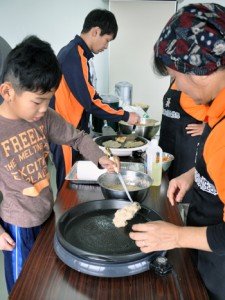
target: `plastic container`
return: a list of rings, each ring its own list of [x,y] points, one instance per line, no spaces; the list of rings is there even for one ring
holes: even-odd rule
[[[154,139],[152,139],[149,146],[146,151],[146,166],[148,175],[151,177],[153,181],[152,186],[158,186],[161,184],[162,176],[162,150],[158,145],[158,140]]]
[[[115,93],[119,98],[119,106],[128,106],[132,105],[132,91],[133,87],[131,83],[124,81],[120,82],[118,82],[115,86]]]

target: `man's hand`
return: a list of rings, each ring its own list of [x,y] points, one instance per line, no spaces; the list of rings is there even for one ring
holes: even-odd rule
[[[140,123],[140,117],[137,113],[133,112],[130,112],[129,114],[129,118],[127,122],[128,123],[132,125],[136,125],[136,124]]]

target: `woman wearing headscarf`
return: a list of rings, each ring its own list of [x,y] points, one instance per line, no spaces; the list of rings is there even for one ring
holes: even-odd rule
[[[225,294],[225,211],[224,207],[225,201],[225,72],[225,7],[217,4],[190,4],[180,9],[167,23],[154,47],[154,68],[162,75],[169,75],[176,80],[177,88],[192,98],[196,104],[209,106],[205,120],[207,123],[197,148],[195,167],[170,181],[167,195],[172,206],[177,202],[181,202],[188,189],[193,188],[193,194],[187,218],[187,226],[180,227],[166,222],[160,221],[134,225],[130,237],[135,240],[137,245],[144,253],[160,250],[167,250],[175,248],[190,248],[195,249],[197,267],[207,288],[210,298],[214,300],[225,300]]]

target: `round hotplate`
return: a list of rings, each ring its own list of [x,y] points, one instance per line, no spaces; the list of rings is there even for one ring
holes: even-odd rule
[[[65,249],[59,242],[55,233],[54,242],[54,249],[56,253],[60,260],[68,266],[77,271],[85,274],[100,277],[107,277],[112,278],[129,276],[141,273],[150,270],[151,264],[158,256],[165,255],[165,252],[154,252],[149,254],[145,257],[141,259],[136,260],[136,261],[120,263],[114,263],[95,259],[94,260],[87,258],[76,256]]]
[[[86,259],[86,258],[99,261],[118,263],[129,262],[149,256],[146,254],[142,253],[133,240],[130,240],[129,233],[132,229],[132,225],[136,223],[145,223],[149,221],[154,221],[162,219],[156,212],[142,205],[140,209],[132,220],[128,221],[128,225],[121,228],[116,228],[112,222],[115,213],[117,209],[121,208],[129,203],[128,201],[115,199],[108,200],[96,200],[80,204],[72,208],[63,214],[59,220],[56,227],[56,236],[59,242],[65,250],[76,256]]]

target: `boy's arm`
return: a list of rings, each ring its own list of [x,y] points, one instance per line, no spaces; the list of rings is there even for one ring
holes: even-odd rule
[[[90,135],[89,135],[83,131],[76,129],[73,125],[69,123],[64,119],[56,112],[49,107],[46,116],[46,122],[48,141],[60,145],[68,145],[72,147],[76,150],[80,152],[85,158],[92,161],[97,165],[98,165],[100,157],[105,156],[104,153],[93,140]]]

